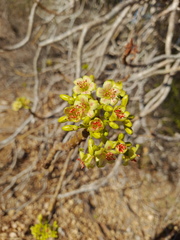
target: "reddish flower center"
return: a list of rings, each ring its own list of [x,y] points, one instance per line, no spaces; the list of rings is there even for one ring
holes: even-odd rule
[[[89,89],[88,88],[88,84],[87,80],[83,80],[85,81],[81,81],[76,84],[82,89],[85,90]]]
[[[106,154],[106,160],[108,161],[112,161],[116,159],[115,155],[113,153],[109,152],[107,153]]]
[[[125,117],[124,113],[119,109],[118,109],[114,111],[117,117],[121,119]]]
[[[93,129],[94,130],[98,130],[98,129],[103,127],[103,126],[101,122],[102,121],[96,120],[95,120],[91,122],[91,126]]]
[[[119,144],[115,147],[117,148],[119,152],[123,153],[125,149],[126,151],[127,147],[127,146],[123,144]]]
[[[72,108],[69,110],[69,114],[68,114],[70,119],[77,119],[77,117],[79,117],[82,113],[82,108],[78,105],[75,106],[77,107]]]
[[[117,95],[117,90],[113,88],[111,89],[107,89],[109,90],[105,91],[104,96],[106,98],[112,98],[112,99],[116,97]]]

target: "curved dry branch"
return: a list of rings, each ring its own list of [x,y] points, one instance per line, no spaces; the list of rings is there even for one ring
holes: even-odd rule
[[[104,56],[109,43],[117,28],[128,13],[129,9],[130,11],[130,6],[127,6],[119,15],[117,19],[115,21],[113,25],[112,23],[112,27],[111,29],[106,36],[106,37],[103,43],[100,47],[102,49],[100,54],[99,56],[99,60],[97,65],[96,66],[95,72],[95,76],[99,77],[100,73],[102,72],[101,68],[103,61]]]
[[[12,46],[5,46],[4,49],[5,50],[11,51],[17,49],[18,49],[25,45],[29,40],[30,39],[33,27],[34,17],[37,6],[38,8],[38,3],[42,0],[36,0],[36,1],[33,5],[31,9],[31,11],[29,17],[29,22],[26,35],[24,39],[18,43]]]
[[[83,130],[73,137],[71,133],[66,134],[62,132],[56,119],[50,119],[52,115],[61,116],[66,104],[61,102],[57,96],[62,93],[71,95],[73,79],[86,75],[94,74],[98,84],[103,84],[105,79],[123,80],[124,87],[132,101],[129,105],[130,110],[136,117],[133,124],[134,136],[134,142],[143,144],[147,142],[154,151],[149,154],[152,162],[154,161],[155,145],[162,149],[165,156],[167,150],[155,141],[154,137],[176,144],[180,137],[177,133],[172,137],[156,133],[161,127],[161,119],[156,119],[160,125],[151,125],[152,117],[147,115],[154,112],[164,101],[170,91],[173,80],[177,78],[176,74],[180,69],[179,65],[180,57],[176,31],[177,27],[176,22],[179,0],[173,0],[167,5],[149,4],[149,1],[122,1],[108,10],[103,3],[97,9],[86,1],[68,1],[62,0],[59,5],[59,1],[54,1],[54,6],[44,3],[40,6],[37,1],[32,5],[26,36],[22,41],[12,46],[6,46],[6,50],[12,50],[20,48],[26,44],[31,48],[28,42],[32,35],[36,36],[35,42],[39,41],[38,46],[33,45],[33,64],[27,69],[34,78],[33,82],[29,81],[28,86],[33,86],[34,91],[31,97],[33,104],[33,114],[20,125],[12,135],[0,142],[0,149],[16,139],[16,136],[25,130],[22,138],[18,137],[13,146],[13,151],[8,154],[6,165],[3,166],[5,170],[0,178],[3,196],[2,201],[6,209],[14,209],[21,210],[38,199],[38,204],[49,196],[52,200],[48,209],[44,207],[44,212],[48,211],[51,217],[57,201],[66,197],[71,198],[75,195],[95,191],[108,184],[113,177],[117,176],[120,170],[121,160],[117,159],[115,165],[102,170],[105,177],[100,178],[101,169],[93,169],[95,178],[87,171],[87,175],[91,182],[83,185],[81,181],[85,175],[78,168],[78,163],[68,164],[70,157],[75,160],[77,156],[77,147],[72,156],[71,149],[87,138],[87,133],[82,136]],[[132,39],[137,50],[135,55],[131,50],[126,58],[128,64],[123,64],[123,55],[126,50],[127,43]],[[42,156],[47,152],[46,146],[53,146],[43,164],[47,169],[55,155],[51,170],[41,169]],[[9,201],[18,191],[24,198],[19,206],[14,204]],[[28,187],[34,176],[43,183],[37,191],[36,186]],[[18,159],[18,150],[22,148],[26,155],[22,161]],[[45,121],[33,117],[40,116],[50,116]],[[70,152],[67,158],[63,153],[54,155],[58,151]],[[43,20],[36,22],[35,13]],[[29,74],[20,74],[16,76],[26,78]],[[31,195],[31,190],[36,192],[36,196]],[[36,158],[42,145],[41,154]],[[25,198],[27,189],[29,200]],[[38,6],[44,10],[37,11]],[[66,185],[69,190],[65,193]],[[118,135],[115,131],[113,137]],[[61,161],[55,162],[60,157]],[[6,171],[7,166],[11,169]],[[26,72],[27,68],[21,71]],[[61,193],[62,186],[64,187]]]
[[[34,116],[31,116],[29,117],[22,123],[20,127],[18,127],[14,133],[7,138],[1,141],[0,144],[0,149],[1,149],[8,144],[13,141],[16,136],[20,133],[21,133],[21,132],[25,127],[26,126],[32,121],[33,117]]]
[[[119,171],[119,166],[121,165],[121,161],[120,156],[116,161],[114,166],[113,168],[107,176],[99,179],[95,181],[92,183],[81,186],[79,189],[71,191],[66,193],[60,194],[58,195],[58,199],[61,199],[66,197],[70,197],[77,194],[88,192],[95,191],[99,190],[99,189],[107,184],[112,177],[116,177]]]
[[[47,214],[49,221],[52,218],[55,207],[57,200],[58,195],[61,189],[63,182],[68,166],[68,164],[70,160],[71,156],[73,152],[73,150],[71,150],[68,155],[64,164],[62,172],[57,185],[55,192],[52,198],[51,199]]]
[[[138,1],[129,0],[124,3],[123,2],[115,6],[109,13],[102,17],[98,19],[91,22],[85,23],[73,28],[74,29],[69,30],[66,32],[55,37],[51,39],[51,38],[40,42],[39,45],[39,46],[43,47],[53,43],[58,42],[62,40],[79,31],[81,31],[85,28],[89,29],[95,26],[97,26],[108,21],[120,12],[125,8],[136,3],[138,3]]]
[[[73,148],[75,147],[83,141],[86,140],[89,134],[86,130],[87,129],[82,129],[78,131],[68,142],[64,143],[58,143],[54,144],[53,148],[50,151],[46,159],[43,164],[43,167],[47,169],[49,167],[54,156],[57,151],[68,151]]]

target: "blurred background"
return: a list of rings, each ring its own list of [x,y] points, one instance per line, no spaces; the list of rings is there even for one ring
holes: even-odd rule
[[[180,39],[179,0],[155,0],[149,1],[121,0],[71,0],[67,1],[63,0],[17,0],[0,0],[0,197],[0,239],[33,239],[29,228],[36,223],[38,214],[48,217],[51,224],[55,219],[58,223],[58,239],[105,240],[117,240],[126,239],[142,240],[180,239],[180,234],[180,114],[180,83],[179,78],[180,64]],[[120,157],[114,165],[109,165],[101,169],[81,169],[78,159],[78,146],[69,153],[59,152],[55,155],[50,168],[46,171],[42,166],[44,160],[55,143],[66,142],[72,137],[73,133],[63,132],[57,120],[63,114],[63,110],[66,104],[59,98],[59,94],[71,94],[74,80],[79,77],[92,74],[95,76],[97,84],[101,86],[106,79],[122,80],[124,88],[130,96],[128,110],[135,115],[133,128],[134,134],[127,138],[135,144],[140,144],[139,157],[136,162],[132,162],[127,166],[122,166]],[[37,114],[40,118],[33,116],[27,109],[15,113],[12,109],[12,102],[23,96],[29,98],[32,102],[32,111]],[[119,131],[115,130],[111,133],[112,139],[118,135]]]

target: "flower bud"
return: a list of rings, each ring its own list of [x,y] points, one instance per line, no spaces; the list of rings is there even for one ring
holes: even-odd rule
[[[111,112],[109,111],[113,111],[113,107],[108,105],[103,105],[103,106],[104,111]]]
[[[109,112],[105,112],[104,114],[104,118],[107,119],[109,118],[110,114]]]
[[[61,128],[65,131],[73,131],[78,130],[79,127],[75,125],[66,125]]]
[[[80,159],[83,159],[85,154],[84,151],[85,150],[81,148],[80,147],[79,152]]]
[[[71,99],[73,98],[68,95],[64,94],[60,94],[59,97],[65,101],[73,100]]]
[[[129,135],[133,134],[133,130],[130,128],[126,127],[125,130]]]
[[[109,122],[109,126],[114,129],[119,129],[119,125],[114,122]]]
[[[104,133],[105,138],[106,137],[110,134],[106,131]]]
[[[126,95],[122,98],[121,103],[121,105],[125,107],[126,107],[126,106],[128,102],[128,95]]]
[[[63,123],[68,121],[68,120],[67,116],[63,116],[59,118],[58,121],[58,122]]]
[[[113,112],[109,119],[111,121],[116,121],[117,119],[117,117],[115,113]]]
[[[131,126],[132,128],[132,122],[129,120],[125,120],[124,123],[125,126],[130,128]]]
[[[121,90],[119,95],[122,97],[124,97],[126,94],[127,93],[123,90]]]
[[[102,135],[101,133],[95,132],[90,134],[93,135],[91,136],[97,139],[100,139]]]
[[[90,138],[88,141],[88,150],[90,155],[93,155],[94,151],[93,147],[94,145],[94,140]]]
[[[84,116],[83,123],[85,126],[88,125],[91,119],[90,117],[86,116],[85,118]]]
[[[130,115],[128,116],[128,119],[131,119],[131,120],[134,119],[135,116],[134,115]],[[130,113],[129,113],[130,114]]]
[[[90,75],[90,79],[94,82],[95,78],[94,75]]]
[[[119,141],[124,139],[124,134],[122,133],[121,132],[118,136],[118,141]]]

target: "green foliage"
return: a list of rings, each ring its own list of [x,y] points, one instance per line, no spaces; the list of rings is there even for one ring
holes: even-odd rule
[[[88,141],[88,149],[86,153],[83,149],[79,149],[81,163],[88,168],[99,167],[104,167],[108,163],[110,164],[115,162],[117,155],[122,154],[123,156],[123,162],[126,166],[130,160],[134,160],[137,156],[138,144],[134,148],[131,143],[124,141],[124,134],[120,133],[116,141],[112,141],[108,139],[109,132],[113,129],[120,129],[128,134],[133,134],[132,125],[132,121],[133,117],[126,109],[128,102],[128,96],[123,89],[122,81],[116,82],[113,80],[108,80],[104,82],[103,87],[97,87],[94,81],[94,76],[83,76],[83,78],[79,78],[74,81],[75,86],[74,87],[72,96],[61,94],[59,97],[68,102],[70,106],[66,107],[64,110],[65,116],[60,117],[58,121],[62,123],[68,121],[76,123],[76,125],[65,125],[62,129],[66,131],[73,131],[84,127],[89,133],[90,137]]]
[[[50,238],[57,238],[58,236],[58,231],[57,233],[58,227],[57,223],[55,220],[52,225],[49,225],[47,221],[43,220],[43,219],[42,215],[39,215],[38,218],[39,223],[34,225],[30,227],[31,233],[34,237],[37,240],[46,240]]]

